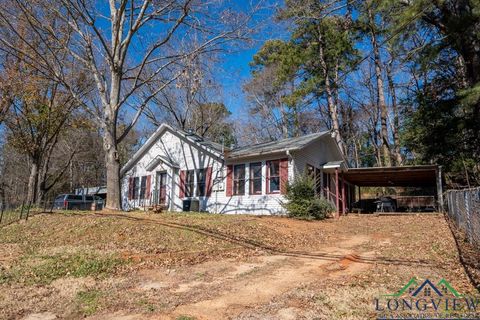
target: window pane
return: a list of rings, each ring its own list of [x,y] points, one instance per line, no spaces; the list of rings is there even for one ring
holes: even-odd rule
[[[206,195],[205,190],[205,184],[198,184],[197,187],[197,196],[204,196]]]
[[[245,180],[239,180],[238,183],[238,193],[239,195],[243,195],[245,192]]]
[[[280,189],[280,178],[278,177],[271,177],[270,180],[270,189],[269,187],[270,192],[279,191]]]
[[[316,180],[315,184],[316,188],[316,194],[319,195],[321,194],[321,173],[320,169],[316,168],[315,173],[316,171]]]
[[[144,176],[141,179],[140,197],[140,199],[145,199],[146,185],[146,178],[148,177]]]
[[[134,180],[134,190],[133,199],[138,199],[139,191],[139,177],[135,177]]]
[[[253,194],[261,194],[262,190],[262,164],[260,163],[251,163],[250,166],[250,193]]]
[[[245,165],[236,165],[234,168],[234,178],[237,179],[244,179],[245,177]]]
[[[243,195],[245,192],[245,165],[243,164],[241,165],[236,165],[234,166],[233,179],[233,191],[234,195]]]
[[[186,172],[185,191],[185,196],[187,197],[191,197],[193,196],[194,182],[194,170],[189,170]]]
[[[197,172],[197,192],[196,190],[197,196],[205,196],[206,194],[206,170],[204,169],[199,169]]]
[[[269,166],[270,170],[270,176],[279,176],[279,161],[271,161]]]
[[[205,171],[205,169],[200,169],[198,170],[197,179],[198,183],[204,183],[206,178]]]
[[[307,164],[307,173],[308,177],[312,178],[313,180],[315,176],[315,168],[312,166]]]
[[[261,193],[262,191],[262,182],[261,177],[260,179],[256,179],[251,181],[252,185],[252,193]]]
[[[252,178],[257,178],[261,177],[262,173],[262,164],[260,163],[252,163],[251,165],[250,163],[251,174]]]

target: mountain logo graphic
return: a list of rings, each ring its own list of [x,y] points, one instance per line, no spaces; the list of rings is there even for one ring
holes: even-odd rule
[[[395,293],[382,295],[384,297],[400,297],[404,295],[408,295],[414,297],[422,295],[427,296],[431,296],[435,295],[439,297],[442,297],[446,295],[452,295],[455,297],[462,297],[462,295],[458,293],[449,282],[442,278],[437,284],[432,283],[429,279],[427,279],[419,285],[417,279],[414,277],[408,281],[408,283]]]

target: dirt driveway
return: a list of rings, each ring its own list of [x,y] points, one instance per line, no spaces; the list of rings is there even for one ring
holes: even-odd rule
[[[134,214],[128,215],[67,215],[37,216],[26,223],[0,230],[2,276],[0,305],[2,318],[47,319],[61,318],[116,319],[363,319],[376,317],[372,300],[379,295],[396,291],[412,278],[439,280],[445,277],[460,293],[474,292],[459,262],[454,241],[442,215],[372,217],[368,216],[346,216],[337,221],[308,222],[275,217],[188,215],[163,215]],[[89,260],[101,261],[87,268],[81,263],[70,265],[67,258],[57,259],[54,265],[60,270],[53,275],[38,273],[35,267],[24,275],[18,265],[34,266],[42,265],[42,257],[63,257],[87,251],[99,254]],[[78,269],[95,270],[81,273]],[[105,260],[105,255],[115,260]]]

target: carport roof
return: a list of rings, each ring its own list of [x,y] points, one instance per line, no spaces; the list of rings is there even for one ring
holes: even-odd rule
[[[387,167],[351,168],[347,171],[343,173],[344,179],[355,185],[360,186],[393,187],[418,187],[435,186],[436,184],[437,170],[440,168],[436,165],[419,165],[417,166]]]

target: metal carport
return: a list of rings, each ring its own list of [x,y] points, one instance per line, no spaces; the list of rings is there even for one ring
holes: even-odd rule
[[[439,210],[443,211],[442,171],[441,166],[435,165],[416,165],[414,166],[390,167],[377,167],[355,168],[350,168],[342,172],[342,177],[346,182],[359,187],[432,187],[436,188],[438,206]]]

